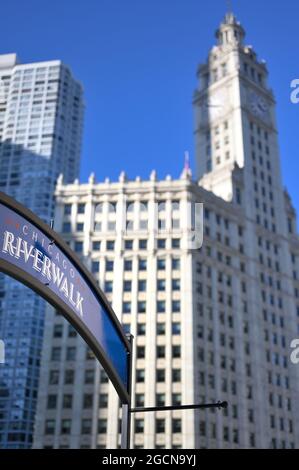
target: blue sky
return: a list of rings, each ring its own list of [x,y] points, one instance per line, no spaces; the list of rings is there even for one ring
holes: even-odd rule
[[[181,173],[184,149],[190,150],[192,166],[194,162],[192,95],[197,84],[195,74],[198,63],[205,60],[209,49],[214,42],[214,32],[226,10],[225,0],[125,0],[11,0],[1,4],[0,53],[17,52],[23,62],[42,60],[61,59],[70,66],[74,74],[84,85],[86,106],[81,174],[81,179],[86,180],[90,171],[95,171],[99,181],[108,176],[113,180],[117,179],[121,170],[125,169],[130,179],[138,175],[146,179],[153,168],[157,169],[159,178],[164,178],[169,172],[175,178]],[[299,167],[297,151],[299,106],[290,103],[290,81],[299,77],[298,53],[299,35],[298,21],[299,13],[299,3],[294,0],[275,2],[268,0],[232,1],[234,11],[247,31],[246,43],[253,45],[260,58],[266,59],[270,73],[270,85],[274,90],[278,104],[277,112],[284,182],[289,190],[295,205],[299,210],[299,196],[297,178]]]

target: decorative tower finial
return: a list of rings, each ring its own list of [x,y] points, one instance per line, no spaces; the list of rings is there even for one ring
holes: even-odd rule
[[[89,177],[88,179],[88,183],[90,184],[94,184],[96,180],[95,175],[95,174],[96,173],[92,172]]]
[[[150,175],[150,181],[156,181],[157,179],[157,175],[156,170],[152,170],[151,174]]]
[[[64,178],[63,173],[60,173],[57,179],[57,185],[59,186],[63,185]]]
[[[245,32],[239,21],[238,21],[236,17],[233,13],[231,7],[231,2],[227,2],[227,12],[224,18],[216,32],[216,37],[218,41],[218,45],[223,46],[235,45],[242,44],[245,36]]]
[[[119,176],[119,182],[125,182],[127,180],[126,175],[127,174],[123,171],[122,170]]]

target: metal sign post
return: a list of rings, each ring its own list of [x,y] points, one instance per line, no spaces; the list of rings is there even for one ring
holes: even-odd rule
[[[121,449],[130,449],[131,420],[131,399],[132,377],[132,369],[133,347],[133,335],[129,333],[128,338],[130,345],[130,351],[128,361],[128,393],[129,399],[128,403],[123,403],[122,406],[121,432]]]
[[[214,403],[201,404],[197,404],[174,406],[167,406],[161,407],[157,406],[151,407],[145,407],[131,408],[132,373],[133,342],[133,335],[129,334],[128,339],[130,344],[130,348],[128,364],[128,391],[129,399],[127,403],[122,403],[121,433],[121,449],[130,449],[131,421],[131,417],[132,413],[141,412],[171,411],[176,410],[201,409],[208,409],[212,408],[223,409],[227,408],[228,404],[226,401]]]

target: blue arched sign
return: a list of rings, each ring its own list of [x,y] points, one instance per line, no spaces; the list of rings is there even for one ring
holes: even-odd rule
[[[130,358],[131,347],[116,316],[106,298],[87,269],[60,236],[34,214],[26,208],[0,191],[0,271],[5,273],[17,279],[34,290],[61,312],[85,340],[101,363],[115,387],[123,403],[129,403]]]

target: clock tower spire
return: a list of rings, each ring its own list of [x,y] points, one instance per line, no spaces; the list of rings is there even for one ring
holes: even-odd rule
[[[265,168],[259,167],[275,168],[275,173],[270,176],[269,180],[282,190],[277,134],[275,118],[275,102],[272,91],[267,84],[268,72],[264,61],[259,60],[252,46],[244,44],[245,30],[232,12],[228,11],[216,32],[217,43],[211,48],[206,62],[198,67],[197,76],[199,80],[199,85],[194,94],[195,130],[197,176],[201,185],[227,201],[235,200],[242,190],[251,193],[254,183],[255,173],[262,171],[265,175]],[[240,178],[244,180],[244,185],[236,186],[236,180],[240,181]]]
[[[219,45],[242,44],[245,36],[245,31],[232,12],[228,11],[226,14],[224,19],[220,25],[216,32],[216,36]]]

